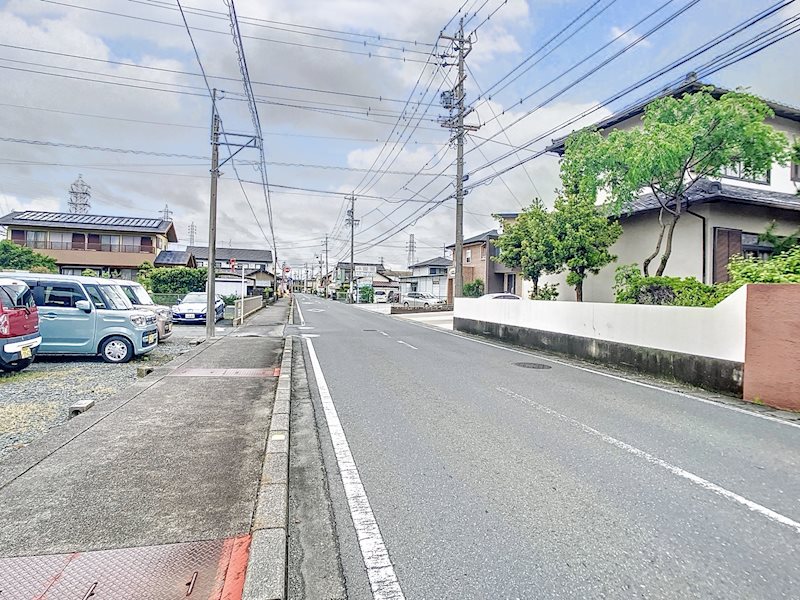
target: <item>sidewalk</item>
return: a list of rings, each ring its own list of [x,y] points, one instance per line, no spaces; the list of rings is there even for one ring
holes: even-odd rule
[[[0,460],[0,597],[7,599],[91,599],[240,598],[273,403],[284,346],[283,331],[289,308],[287,299],[259,312],[230,334],[203,344],[154,372],[124,392],[55,429],[38,441]]]

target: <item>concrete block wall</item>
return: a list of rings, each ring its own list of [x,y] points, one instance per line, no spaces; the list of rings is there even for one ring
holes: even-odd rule
[[[760,284],[743,287],[714,308],[651,306],[602,303],[568,303],[522,300],[510,301],[457,298],[454,310],[454,329],[498,338],[528,347],[556,352],[598,362],[622,366],[742,397],[747,400],[782,408],[800,411],[800,284]]]

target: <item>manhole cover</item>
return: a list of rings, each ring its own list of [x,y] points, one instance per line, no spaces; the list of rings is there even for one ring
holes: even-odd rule
[[[540,363],[526,362],[518,362],[513,365],[520,367],[530,369],[550,369],[551,366],[544,364]]]

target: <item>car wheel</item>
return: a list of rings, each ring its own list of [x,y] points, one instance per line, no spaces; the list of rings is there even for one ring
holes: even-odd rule
[[[100,353],[103,360],[109,363],[125,363],[131,360],[134,354],[134,349],[132,344],[127,338],[120,336],[112,336],[103,341],[100,347]]]
[[[4,363],[0,364],[0,370],[11,372],[17,372],[21,371],[31,365],[34,359],[32,357],[25,359],[20,359],[12,362]]]
[[[409,307],[409,303],[408,302],[404,302],[403,306],[407,308]]]
[[[428,308],[430,305],[428,303],[424,303],[423,307],[424,306],[426,308]]]

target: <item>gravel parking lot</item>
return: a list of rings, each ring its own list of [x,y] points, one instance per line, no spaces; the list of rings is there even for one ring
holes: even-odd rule
[[[162,365],[191,348],[191,341],[205,337],[204,326],[176,325],[172,336],[161,343],[146,356],[137,358],[126,364],[116,365],[105,363],[99,358],[51,357],[38,357],[34,364],[21,373],[0,373],[0,457],[29,443],[49,430],[67,420],[69,405],[80,399],[92,399],[98,404],[120,392],[137,380],[137,367],[148,365]],[[218,326],[218,335],[225,335],[230,329],[230,323],[220,322]]]

